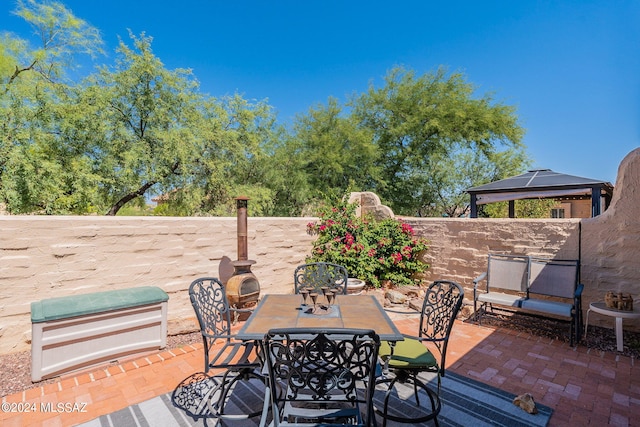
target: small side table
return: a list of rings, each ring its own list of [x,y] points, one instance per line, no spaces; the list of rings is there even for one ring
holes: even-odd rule
[[[635,306],[633,311],[626,311],[609,308],[606,306],[605,302],[591,302],[587,313],[585,327],[585,337],[586,339],[589,319],[589,313],[592,311],[606,316],[615,317],[615,329],[617,349],[618,353],[623,351],[623,319],[636,319],[640,318],[640,311]]]

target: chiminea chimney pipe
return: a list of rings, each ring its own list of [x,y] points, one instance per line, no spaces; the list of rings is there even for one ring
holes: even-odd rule
[[[248,238],[247,229],[248,231],[247,222],[247,207],[249,198],[245,196],[240,196],[235,199],[237,203],[237,256],[239,261],[244,261],[248,260]]]
[[[248,259],[247,207],[249,198],[245,196],[240,196],[235,198],[237,205],[237,251],[238,259],[232,262],[234,269],[234,273],[228,280],[226,284],[226,295],[230,305],[239,308],[247,307],[252,304],[255,305],[259,299],[260,287],[258,280],[251,271],[251,265],[256,262]]]

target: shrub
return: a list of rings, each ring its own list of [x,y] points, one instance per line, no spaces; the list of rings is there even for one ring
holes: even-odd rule
[[[306,262],[328,262],[344,265],[350,276],[364,280],[371,286],[380,287],[382,281],[389,280],[397,285],[410,285],[419,282],[418,274],[424,272],[429,266],[420,259],[421,253],[427,249],[427,239],[417,237],[409,224],[391,218],[376,220],[369,216],[362,218],[356,215],[357,204],[351,204],[345,201],[341,201],[332,206],[321,208],[318,215],[320,220],[307,224],[307,231],[318,236],[314,243],[311,256],[307,258]]]

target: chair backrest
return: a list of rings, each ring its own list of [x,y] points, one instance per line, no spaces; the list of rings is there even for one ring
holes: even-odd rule
[[[294,281],[295,293],[299,293],[302,288],[312,288],[318,292],[323,287],[328,287],[331,289],[338,289],[342,294],[347,294],[347,287],[348,273],[345,267],[335,264],[323,262],[304,264],[297,267],[294,272]]]
[[[211,277],[196,278],[189,287],[189,292],[190,300],[197,317],[203,338],[207,338],[210,345],[217,339],[224,338],[228,340],[231,333],[231,313],[226,294],[225,289],[219,279]]]
[[[292,329],[272,329],[265,335],[264,346],[266,353],[265,359],[268,367],[271,390],[279,390],[283,385],[283,393],[272,393],[272,402],[282,408],[285,404],[306,406],[311,403],[330,403],[339,402],[355,406],[360,414],[359,405],[366,406],[363,425],[369,425],[373,415],[373,394],[375,387],[375,376],[380,340],[379,336],[372,330],[354,329],[317,329],[296,328]],[[365,393],[359,393],[358,389],[364,383]]]
[[[564,298],[574,298],[575,293],[578,283],[578,278],[579,264],[577,260],[558,260],[536,257],[531,257],[529,293],[533,293]]]
[[[464,296],[464,289],[457,283],[452,281],[441,280],[431,283],[426,291],[422,308],[420,319],[420,325],[419,336],[425,338],[434,343],[440,354],[440,360],[439,364],[441,374],[444,375],[444,370],[446,351],[452,327],[455,319],[462,305]]]
[[[529,257],[525,255],[516,255],[488,254],[487,285],[488,289],[495,288],[523,292],[527,292],[528,275]]]

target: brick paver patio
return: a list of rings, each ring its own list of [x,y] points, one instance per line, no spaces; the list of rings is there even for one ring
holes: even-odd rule
[[[453,329],[447,359],[448,369],[514,394],[531,392],[537,402],[554,408],[549,426],[629,426],[640,425],[640,371],[631,358],[613,353],[590,350],[582,345],[571,347],[565,343],[507,329],[500,329],[457,321]],[[1,426],[72,426],[171,391],[186,377],[202,370],[202,345],[198,343],[126,360],[117,366],[99,367],[86,372],[65,376],[54,383],[35,387],[20,393],[3,397],[2,403],[20,403],[24,412],[0,412]],[[396,316],[395,321],[401,331],[411,333],[417,330],[418,316]]]

